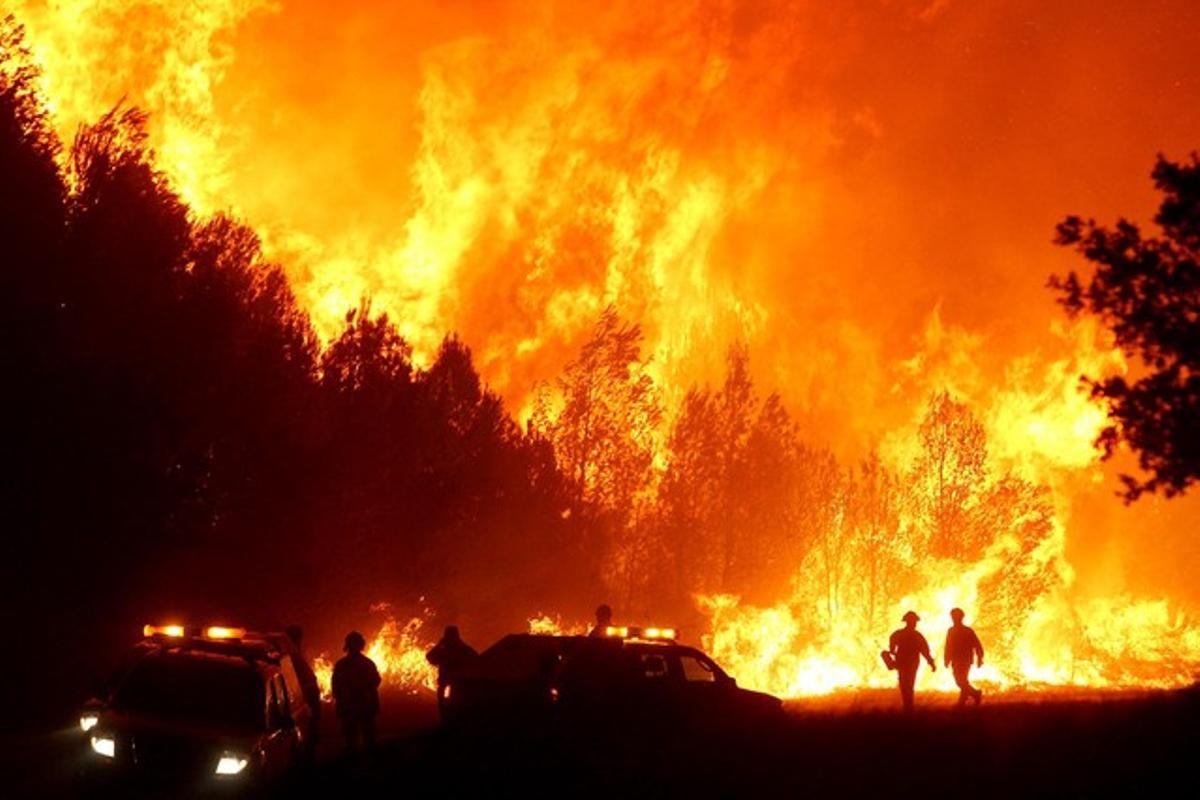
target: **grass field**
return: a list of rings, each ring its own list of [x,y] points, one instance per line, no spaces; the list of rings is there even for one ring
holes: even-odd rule
[[[952,695],[920,695],[918,712],[909,717],[898,712],[894,693],[873,690],[788,702],[786,718],[774,725],[730,731],[717,724],[702,732],[653,723],[626,730],[478,728],[455,732],[439,728],[429,701],[398,695],[386,697],[379,748],[370,758],[351,763],[341,757],[334,722],[328,719],[319,767],[277,795],[289,797],[507,796],[716,797],[1096,797],[1195,796],[1200,688],[1168,692],[1056,691],[988,696],[980,708],[955,709]],[[79,733],[65,729],[40,735],[6,737],[8,798],[70,796],[81,755]]]

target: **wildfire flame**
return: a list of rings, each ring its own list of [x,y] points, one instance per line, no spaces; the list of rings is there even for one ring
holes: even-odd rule
[[[1011,57],[1045,79],[1024,84],[1019,102],[999,88],[1014,62],[971,60],[991,49],[961,46],[984,28],[969,3],[885,3],[871,13],[823,10],[823,4],[542,4],[515,12],[374,4],[389,11],[363,11],[352,4],[280,4],[268,0],[16,0],[59,132],[67,139],[122,98],[151,112],[148,131],[158,164],[200,214],[231,209],[256,227],[269,253],[283,263],[323,337],[367,294],[426,359],[448,329],[474,346],[483,376],[528,418],[533,385],[556,375],[607,303],[644,322],[652,374],[669,404],[720,369],[721,345],[748,342],[764,376],[809,429],[826,433],[843,453],[876,449],[886,466],[904,474],[918,457],[926,397],[945,390],[981,420],[988,442],[988,491],[1015,491],[1005,478],[1045,488],[1039,518],[1002,520],[978,557],[967,562],[900,553],[914,574],[902,596],[893,596],[870,614],[850,613],[858,600],[815,588],[813,569],[797,563],[790,596],[773,605],[743,604],[733,593],[703,594],[696,599],[711,625],[702,642],[745,685],[789,697],[888,683],[877,653],[904,609],[923,614],[923,629],[940,649],[941,628],[954,605],[984,631],[988,660],[981,679],[995,685],[1174,686],[1192,681],[1200,658],[1200,630],[1179,607],[1195,599],[1138,596],[1119,587],[1082,590],[1070,538],[1081,536],[1080,506],[1106,477],[1093,445],[1106,410],[1079,390],[1078,375],[1122,371],[1125,365],[1100,332],[1087,324],[1063,326],[1042,291],[1041,277],[1056,267],[1045,253],[1051,223],[1079,197],[1060,187],[1064,151],[1076,157],[1080,140],[1134,181],[1146,167],[1130,160],[1130,131],[1158,126],[1138,159],[1181,142],[1194,148],[1192,117],[1126,113],[1124,104],[1050,77],[1077,74],[1075,58],[1098,70],[1092,48],[1076,43]],[[387,617],[366,650],[389,685],[417,691],[434,687],[427,616]],[[920,68],[927,48],[947,65],[913,83],[950,87],[933,99],[877,77],[889,65]],[[1024,111],[1026,89],[1081,120],[1058,134]],[[1126,66],[1144,58],[1123,45],[1102,48],[1121,81],[1096,80],[1097,92],[1123,84]],[[540,613],[528,621],[531,632],[586,632]],[[1004,113],[959,112],[979,92]],[[979,185],[960,185],[964,162],[981,160]],[[315,661],[327,694],[333,664],[323,656]],[[1133,185],[1114,187],[1114,197],[1141,199]],[[1097,121],[1095,109],[1113,109],[1117,125]],[[956,74],[982,76],[954,92]],[[1011,182],[1028,183],[1027,193],[1001,191]],[[1115,30],[1134,23],[1090,18]],[[940,671],[931,683],[949,689],[949,676]]]
[[[406,621],[397,620],[387,603],[372,605],[372,611],[382,614],[385,618],[378,631],[369,641],[363,653],[375,663],[385,687],[416,694],[426,691],[433,692],[436,687],[437,671],[426,659],[425,654],[433,646],[434,638],[426,631],[431,612],[413,616]],[[332,699],[333,662],[323,653],[313,660],[313,667],[324,700]]]
[[[1014,362],[1003,385],[982,384],[961,365],[974,363],[980,343],[967,336],[950,336],[936,315],[930,321],[923,352],[904,363],[904,371],[932,385],[951,386],[974,402],[986,424],[991,474],[1017,476],[1049,485],[1051,505],[1033,540],[1018,542],[1022,519],[1013,520],[1008,531],[1001,526],[979,560],[971,563],[928,558],[918,563],[917,588],[896,599],[876,618],[832,609],[812,597],[812,575],[796,574],[794,597],[770,608],[744,604],[734,595],[697,596],[697,601],[711,619],[711,630],[703,644],[746,685],[787,697],[823,694],[844,688],[890,686],[895,679],[880,664],[879,653],[906,610],[915,609],[922,615],[924,631],[938,658],[951,608],[978,609],[985,596],[1012,591],[1005,618],[972,623],[993,633],[986,664],[974,674],[981,683],[997,688],[1063,686],[1167,688],[1192,684],[1200,674],[1200,627],[1181,612],[1170,613],[1167,601],[1128,597],[1079,598],[1072,593],[1075,575],[1066,558],[1069,478],[1080,471],[1099,478],[1099,460],[1094,443],[1106,419],[1104,408],[1079,390],[1078,374],[1103,374],[1126,369],[1120,352],[1104,346],[1098,331],[1088,323],[1056,334],[1070,343],[1071,356],[1038,366],[1032,358]],[[885,453],[898,466],[913,459],[919,447],[915,426],[896,430],[886,442]],[[945,670],[923,679],[927,688],[955,691],[952,676]],[[900,519],[900,530],[914,526],[912,519]],[[1041,575],[1039,580],[1022,581],[1020,576]]]
[[[540,613],[528,619],[528,632],[534,634],[575,636],[587,634],[591,628],[585,623],[564,623],[561,616],[556,614]]]

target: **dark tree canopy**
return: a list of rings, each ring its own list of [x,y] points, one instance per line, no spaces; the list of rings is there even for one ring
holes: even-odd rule
[[[1161,227],[1161,236],[1144,236],[1136,224],[1120,218],[1111,228],[1072,215],[1058,225],[1056,243],[1074,248],[1095,267],[1090,277],[1082,278],[1074,272],[1050,279],[1050,286],[1060,293],[1060,301],[1070,315],[1093,314],[1113,331],[1118,346],[1141,361],[1133,376],[1085,377],[1093,394],[1109,403],[1110,424],[1102,432],[1098,442],[1109,457],[1122,441],[1134,450],[1147,477],[1122,476],[1127,502],[1146,492],[1160,492],[1170,496],[1186,491],[1200,476],[1200,160],[1194,153],[1189,163],[1176,164],[1160,156],[1151,175],[1163,197],[1155,222]]]
[[[15,684],[42,687],[31,695],[77,701],[87,690],[78,683],[127,645],[130,632],[157,614],[242,620],[257,627],[302,621],[318,643],[380,599],[412,603],[424,595],[437,609],[496,608],[492,625],[518,625],[532,609],[562,607],[569,592],[582,591],[581,610],[594,602],[594,564],[579,555],[580,514],[566,514],[572,496],[546,440],[524,433],[480,378],[466,345],[449,335],[429,368],[421,369],[393,321],[363,305],[348,314],[343,330],[322,348],[282,269],[265,258],[254,230],[224,215],[200,219],[175,191],[146,146],[144,113],[120,106],[81,130],[66,149],[51,126],[20,26],[0,18],[0,325],[5,343],[0,359],[6,389],[0,399],[0,496],[5,512],[5,551],[0,574],[9,599],[0,610],[0,622],[27,635],[11,642],[27,653],[55,649],[64,656],[45,664],[11,655]],[[68,649],[57,632],[72,630]]]

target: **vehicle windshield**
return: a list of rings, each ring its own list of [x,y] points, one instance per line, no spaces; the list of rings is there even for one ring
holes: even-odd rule
[[[229,659],[187,655],[163,655],[147,657],[133,668],[114,694],[113,705],[117,710],[155,717],[224,727],[257,728],[264,724],[265,708],[264,684],[261,676],[250,664]]]

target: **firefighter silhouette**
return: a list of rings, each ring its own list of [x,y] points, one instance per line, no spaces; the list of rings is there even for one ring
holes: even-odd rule
[[[437,689],[438,710],[444,712],[449,696],[447,688],[464,667],[477,657],[477,651],[462,640],[458,627],[451,625],[445,627],[443,636],[435,646],[425,655],[429,663],[438,668]]]
[[[925,659],[932,671],[936,671],[936,664],[931,655],[927,640],[915,627],[920,618],[916,613],[910,610],[903,615],[905,627],[892,633],[889,640],[889,649],[882,652],[882,657],[889,669],[894,669],[898,674],[898,681],[903,707],[906,712],[911,712],[913,708],[915,681],[921,658]]]
[[[606,635],[606,629],[611,626],[613,613],[611,607],[606,604],[602,604],[596,610],[595,614],[596,620],[596,624],[589,633],[589,637],[601,637]]]
[[[358,752],[360,738],[368,749],[374,746],[376,734],[376,719],[379,709],[379,698],[378,689],[381,679],[374,662],[362,653],[366,643],[360,632],[353,631],[346,636],[344,648],[346,655],[335,664],[332,677],[332,691],[336,708],[336,714],[342,724],[347,752],[353,754]]]
[[[944,650],[944,664],[952,669],[955,681],[960,690],[958,705],[963,706],[968,699],[973,699],[976,705],[980,704],[983,692],[969,683],[969,674],[973,665],[982,666],[984,654],[981,642],[973,629],[963,624],[964,612],[959,608],[953,608],[950,613],[953,625],[947,631]]]

